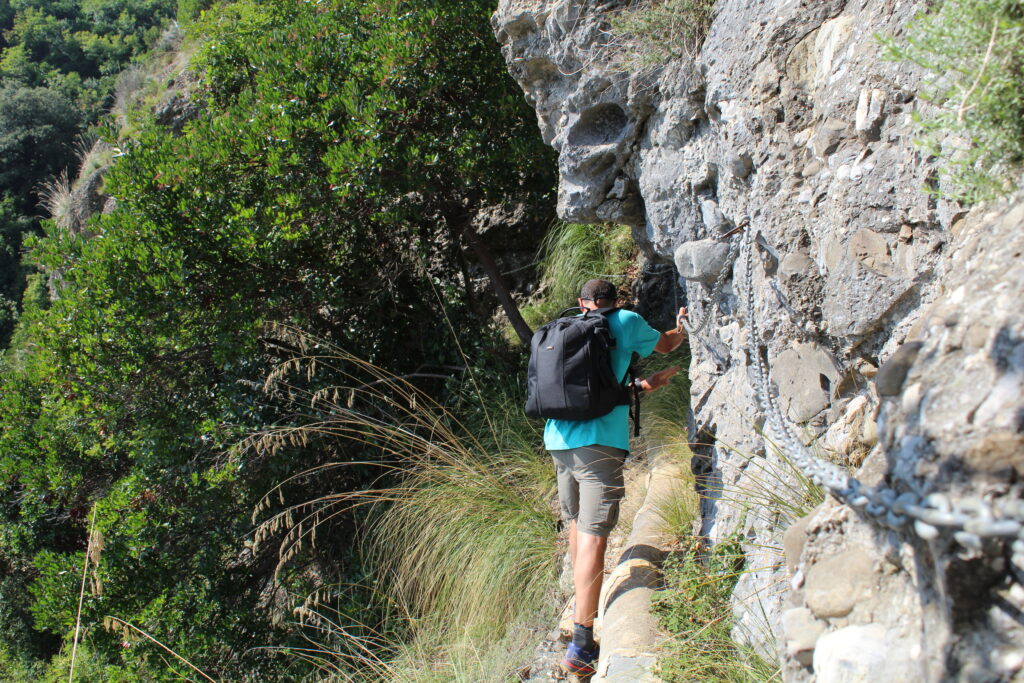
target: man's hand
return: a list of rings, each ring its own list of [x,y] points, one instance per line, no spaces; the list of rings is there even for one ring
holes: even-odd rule
[[[662,333],[657,344],[654,348],[654,352],[665,353],[670,353],[680,346],[688,337],[688,333],[683,326],[683,321],[688,319],[688,312],[686,307],[681,307],[678,312],[675,327]]]
[[[676,331],[682,331],[684,322],[688,320],[688,311],[686,307],[680,307],[677,316],[677,321]]]
[[[673,376],[680,370],[680,366],[676,365],[659,371],[654,373],[647,378],[640,380],[640,388],[646,392],[653,391],[668,384]]]

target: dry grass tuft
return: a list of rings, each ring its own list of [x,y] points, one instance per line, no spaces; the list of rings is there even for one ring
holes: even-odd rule
[[[72,226],[73,219],[72,212],[72,192],[71,185],[66,170],[61,175],[44,182],[41,186],[39,192],[42,207],[46,210],[54,224],[64,230],[69,230]]]
[[[713,0],[640,0],[620,11],[612,18],[611,47],[615,60],[627,69],[640,71],[662,65],[668,61],[685,57],[693,60],[700,51],[712,19]]]
[[[273,335],[296,354],[273,369],[261,388],[267,394],[289,402],[310,418],[305,424],[269,428],[252,435],[237,445],[233,457],[260,456],[335,439],[359,444],[377,456],[360,462],[328,463],[300,472],[269,491],[253,512],[256,546],[271,542],[278,544],[278,573],[308,545],[315,545],[318,526],[363,507],[370,522],[364,547],[380,579],[375,588],[402,618],[385,634],[351,626],[323,611],[323,594],[306,599],[295,614],[319,635],[302,656],[326,658],[332,676],[345,681],[353,668],[373,672],[382,680],[435,680],[410,676],[407,664],[428,655],[442,673],[436,680],[452,680],[453,667],[492,660],[492,644],[506,638],[508,626],[536,611],[553,584],[556,575],[555,520],[549,501],[553,485],[551,467],[535,451],[540,438],[509,391],[491,386],[486,397],[478,393],[462,398],[475,403],[476,423],[465,423],[415,385],[326,342],[287,327],[276,327]],[[298,503],[288,503],[284,491],[293,483],[328,473],[331,469],[369,465],[379,469],[377,484],[365,490],[343,491]],[[344,381],[334,386],[309,389],[315,377],[325,371]]]

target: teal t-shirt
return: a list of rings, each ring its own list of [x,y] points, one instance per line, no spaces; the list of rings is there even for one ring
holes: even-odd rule
[[[545,423],[544,442],[546,450],[563,450],[592,445],[602,445],[629,451],[629,405],[615,407],[609,414],[591,420],[575,421],[550,419]],[[650,356],[662,334],[653,328],[639,315],[629,310],[619,309],[607,316],[611,335],[616,341],[616,348],[612,350],[612,369],[620,382],[624,379],[634,352],[643,357]]]

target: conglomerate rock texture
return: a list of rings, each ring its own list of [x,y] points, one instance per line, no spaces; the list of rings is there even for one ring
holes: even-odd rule
[[[747,344],[750,327],[740,297],[746,273],[729,242],[746,238],[755,246],[750,276],[760,337],[756,340],[787,418],[828,457],[848,467],[865,485],[994,501],[1019,497],[1024,455],[1024,277],[1021,196],[989,207],[966,207],[922,191],[935,183],[936,162],[913,145],[911,115],[928,107],[917,98],[922,75],[913,65],[883,60],[876,35],[901,35],[910,19],[929,3],[900,0],[719,0],[701,51],[651,68],[630,68],[610,20],[629,3],[561,0],[501,0],[492,22],[511,72],[536,110],[541,136],[558,151],[560,217],[570,220],[626,222],[650,262],[676,265],[695,322],[715,316],[692,344],[692,439],[704,492],[703,531],[714,541],[738,533],[746,539],[747,569],[735,591],[735,638],[780,661],[786,680],[1007,680],[1024,675],[1023,589],[1013,581],[1007,544],[991,540],[969,549],[945,532],[927,541],[907,526],[893,531],[829,496],[821,505],[785,456],[766,442]],[[718,297],[711,301],[723,265],[727,273]]]

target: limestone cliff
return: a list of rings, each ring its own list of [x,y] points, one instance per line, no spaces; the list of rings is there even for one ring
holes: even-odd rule
[[[928,505],[1012,517],[1021,515],[1019,475],[1024,464],[1024,333],[1021,199],[972,209],[922,191],[935,177],[935,163],[913,146],[911,114],[925,106],[917,96],[922,76],[911,64],[883,61],[876,34],[897,35],[927,3],[902,0],[719,0],[701,51],[651,68],[625,68],[609,20],[626,3],[560,0],[502,0],[492,22],[510,70],[536,109],[541,136],[558,152],[560,216],[569,220],[627,222],[648,259],[678,268],[695,322],[714,316],[692,343],[692,441],[702,444],[693,464],[705,485],[704,531],[713,541],[740,531],[747,538],[748,569],[735,591],[736,638],[781,659],[787,680],[1001,680],[1020,675],[1024,652],[1021,624],[1024,590],[1013,578],[1013,528],[996,538],[978,537],[977,526],[912,524],[885,502],[903,493],[915,501],[934,493]],[[815,501],[786,452],[762,436],[766,417],[759,401],[750,343],[767,363],[780,408],[805,442],[816,439],[816,452],[848,468],[875,496],[867,507],[851,507],[832,496],[796,525],[803,508]],[[754,340],[742,290],[749,273],[734,247],[752,244],[749,278],[758,335]]]

